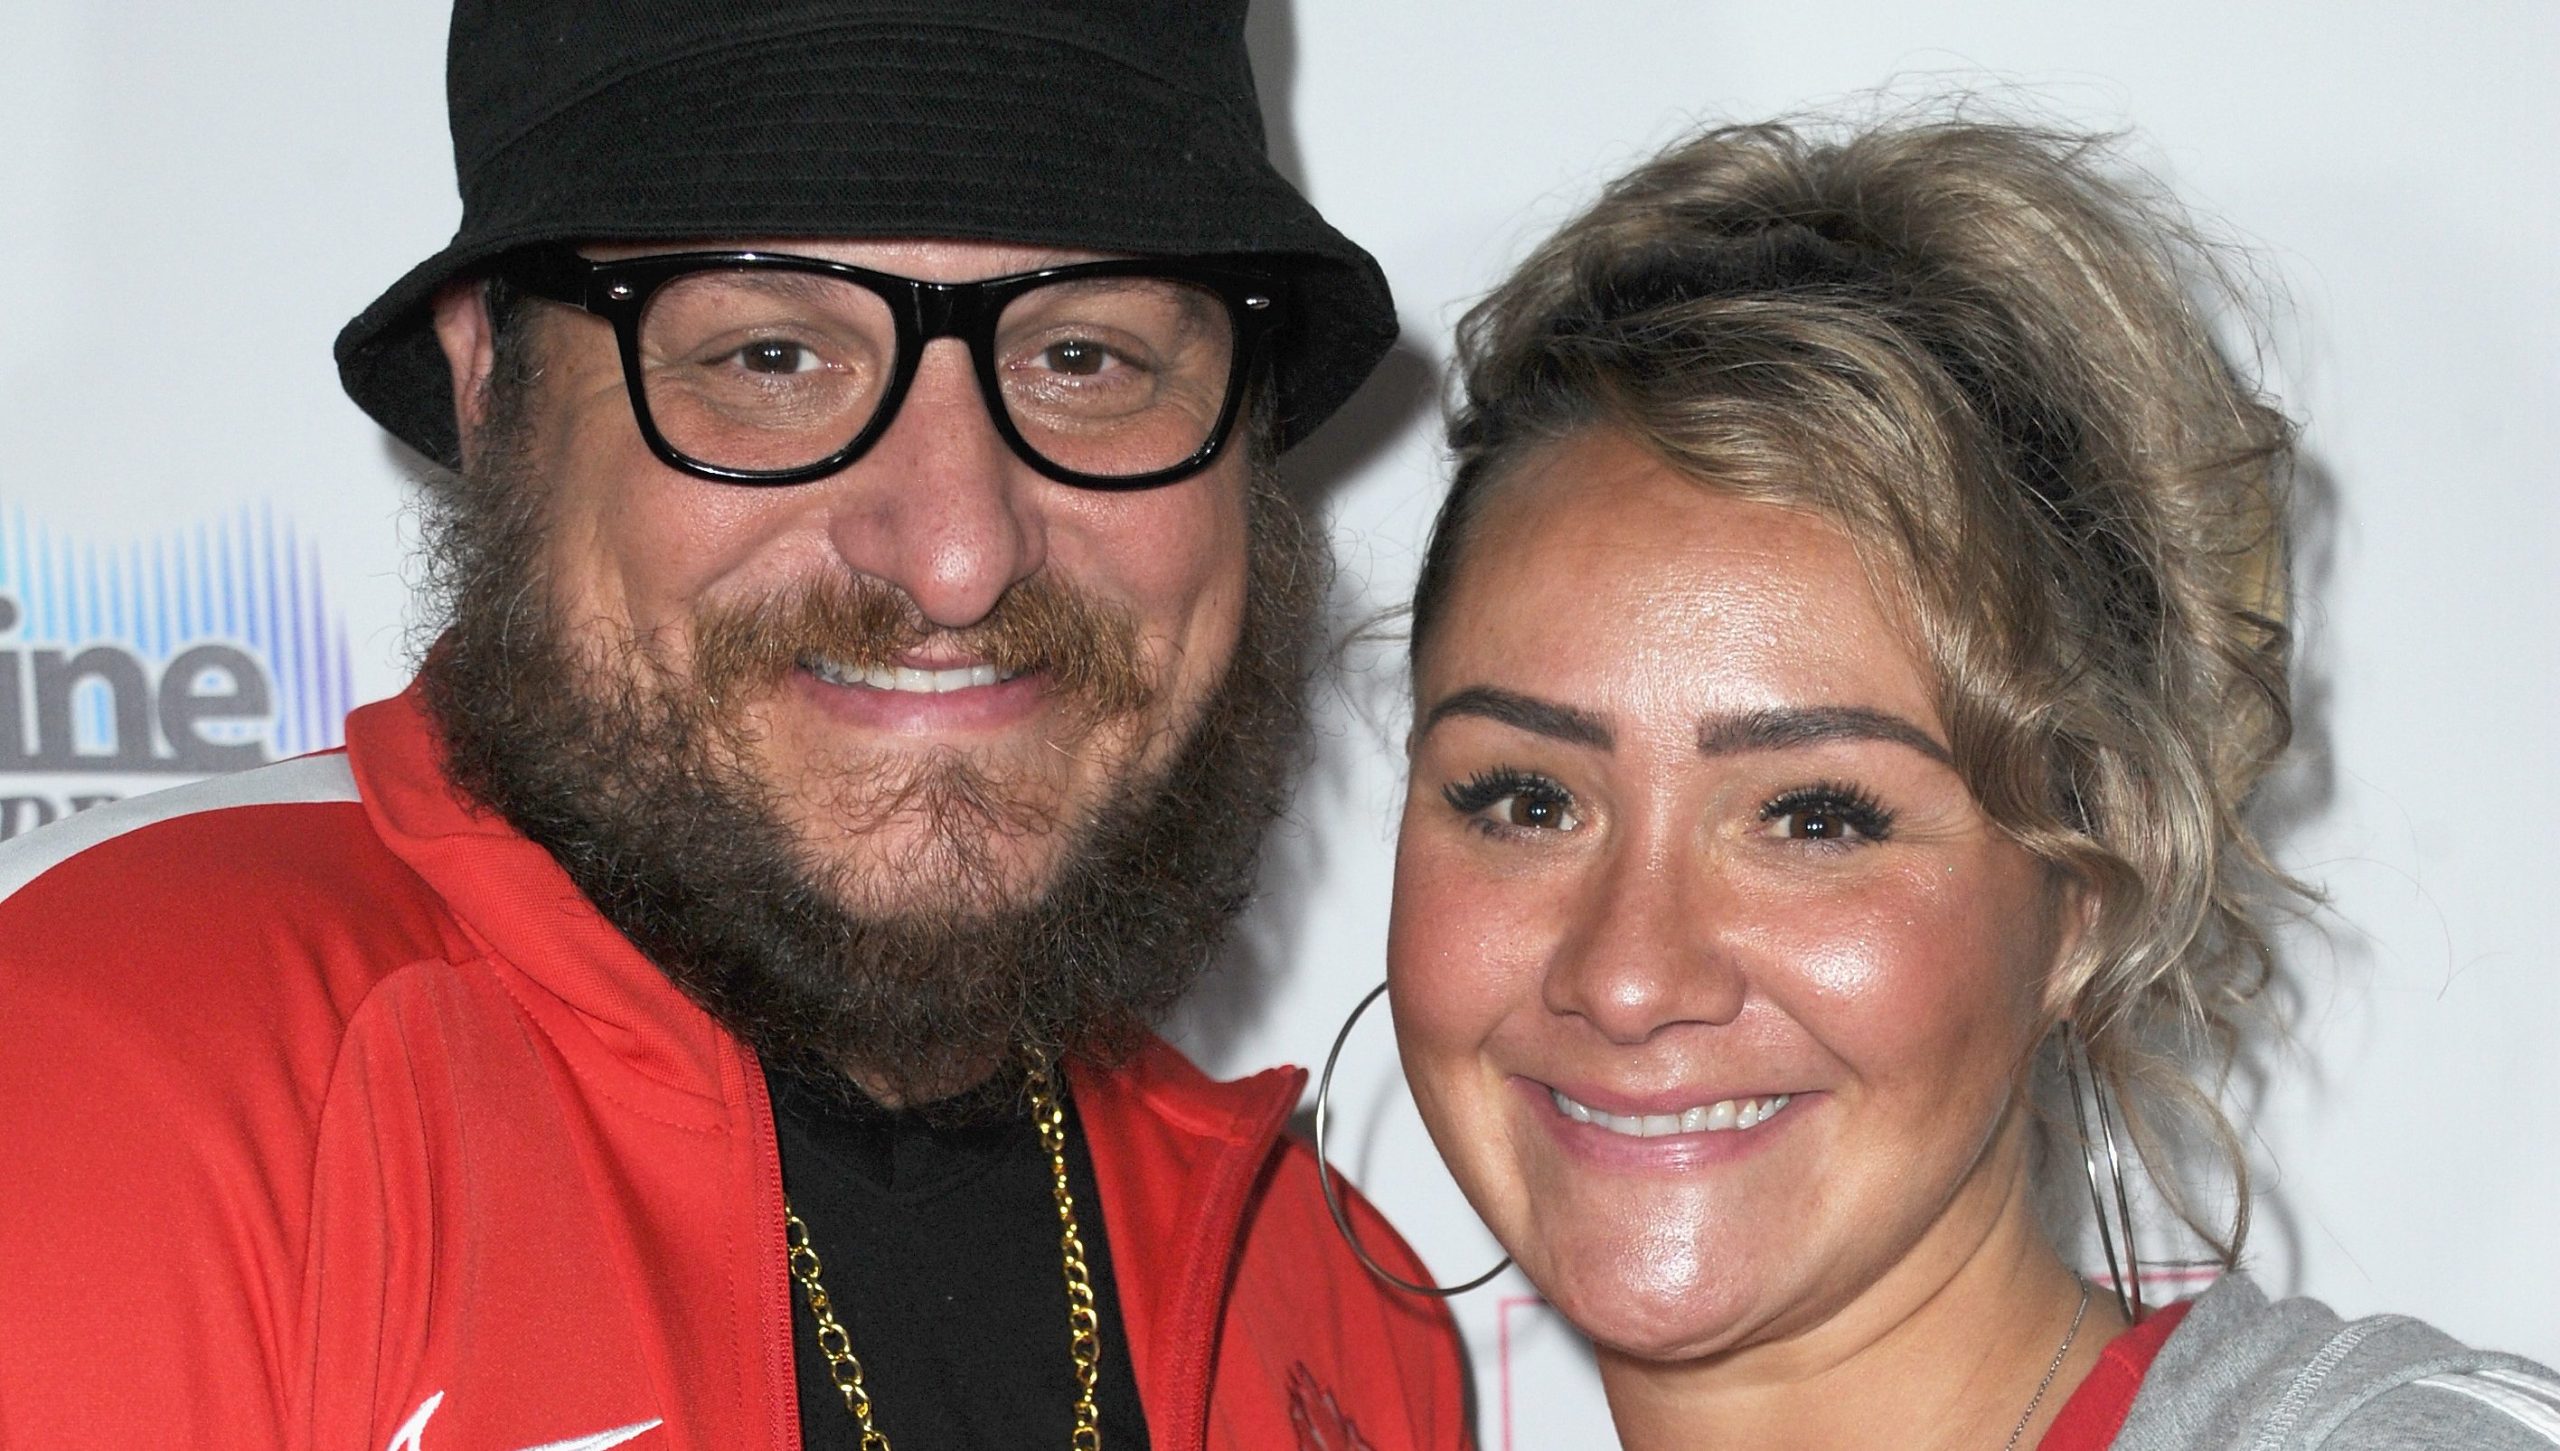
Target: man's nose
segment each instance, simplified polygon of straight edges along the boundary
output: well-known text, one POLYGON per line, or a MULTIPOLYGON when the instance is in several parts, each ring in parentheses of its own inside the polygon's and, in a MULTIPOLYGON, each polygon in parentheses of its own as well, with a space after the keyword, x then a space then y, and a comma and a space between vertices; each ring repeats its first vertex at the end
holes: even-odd
POLYGON ((886 431, 860 459, 827 485, 835 494, 828 525, 835 550, 852 568, 904 590, 933 625, 954 630, 982 621, 1007 590, 1042 567, 1047 542, 1039 495, 1055 487, 1017 459, 995 428, 963 344, 945 338, 927 345, 913 382, 886 431))
POLYGON ((1749 989, 1739 944, 1725 928, 1731 915, 1717 904, 1728 892, 1701 863, 1682 852, 1645 851, 1633 843, 1598 867, 1567 931, 1553 948, 1541 990, 1548 1011, 1583 1020, 1610 1042, 1636 1045, 1675 1024, 1729 1024, 1741 1013, 1749 989))

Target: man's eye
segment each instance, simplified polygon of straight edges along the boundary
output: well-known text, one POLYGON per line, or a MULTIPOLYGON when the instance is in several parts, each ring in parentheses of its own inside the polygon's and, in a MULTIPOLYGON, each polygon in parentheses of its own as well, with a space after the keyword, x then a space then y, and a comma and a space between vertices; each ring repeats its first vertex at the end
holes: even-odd
POLYGON ((1789 791, 1765 804, 1759 818, 1780 839, 1818 843, 1882 842, 1891 835, 1894 816, 1862 788, 1838 783, 1827 783, 1789 791))
POLYGON ((746 344, 734 355, 740 366, 749 372, 764 374, 792 374, 812 371, 821 366, 818 354, 808 346, 786 339, 765 339, 746 344))
POLYGON ((1069 376, 1090 377, 1101 373, 1116 360, 1112 351, 1102 343, 1088 339, 1065 339, 1049 344, 1038 356, 1039 364, 1050 372, 1069 376))
POLYGON ((1480 773, 1466 781, 1445 786, 1443 796, 1454 809, 1492 830, 1571 832, 1582 824, 1571 794, 1551 779, 1530 773, 1504 769, 1480 773))

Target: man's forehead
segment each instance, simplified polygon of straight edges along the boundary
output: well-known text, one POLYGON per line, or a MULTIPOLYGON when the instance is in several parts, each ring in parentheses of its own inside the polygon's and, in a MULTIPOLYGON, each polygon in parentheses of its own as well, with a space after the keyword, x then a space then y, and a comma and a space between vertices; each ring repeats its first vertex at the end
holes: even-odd
POLYGON ((800 238, 758 237, 681 239, 641 243, 623 242, 580 245, 579 252, 598 261, 680 252, 749 250, 782 253, 842 262, 928 281, 968 281, 1128 255, 1054 245, 943 238, 800 238))

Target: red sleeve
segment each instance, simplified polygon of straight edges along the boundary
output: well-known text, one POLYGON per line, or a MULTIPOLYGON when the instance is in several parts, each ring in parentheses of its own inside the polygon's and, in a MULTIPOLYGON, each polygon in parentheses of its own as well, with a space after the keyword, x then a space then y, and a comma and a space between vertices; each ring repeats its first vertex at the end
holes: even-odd
POLYGON ((334 860, 331 876, 382 857, 353 802, 231 808, 149 825, 72 856, 0 902, 0 1220, 0 1444, 13 1448, 167 1445, 270 1448, 287 1444, 315 1134, 336 1045, 363 984, 317 965, 345 959, 347 930, 322 895, 338 884, 242 865, 284 856, 334 860))

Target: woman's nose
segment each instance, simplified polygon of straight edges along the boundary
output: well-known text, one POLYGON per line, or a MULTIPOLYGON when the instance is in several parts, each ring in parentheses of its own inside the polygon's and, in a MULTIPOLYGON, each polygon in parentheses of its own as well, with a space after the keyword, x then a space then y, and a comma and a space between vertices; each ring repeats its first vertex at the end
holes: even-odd
POLYGON ((1687 1023, 1714 1025, 1731 1023, 1743 1009, 1749 981, 1731 925, 1732 894, 1717 881, 1711 867, 1687 852, 1630 850, 1600 864, 1570 928, 1558 942, 1546 970, 1542 999, 1550 1012, 1583 1020, 1611 1043, 1641 1044, 1666 1027, 1687 1023))

